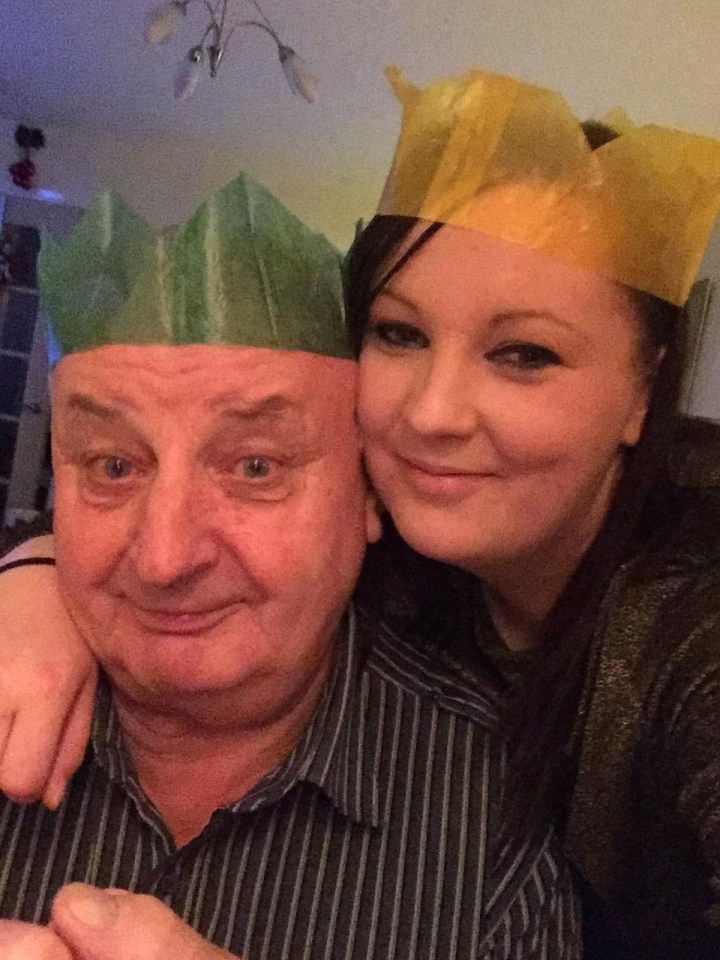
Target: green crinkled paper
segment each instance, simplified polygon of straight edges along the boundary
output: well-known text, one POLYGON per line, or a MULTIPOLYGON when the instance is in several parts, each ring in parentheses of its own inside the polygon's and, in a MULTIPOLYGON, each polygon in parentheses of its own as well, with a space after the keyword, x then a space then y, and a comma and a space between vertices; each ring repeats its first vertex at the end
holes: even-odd
POLYGON ((115 343, 157 343, 170 344, 215 343, 308 351, 338 357, 352 357, 345 317, 340 253, 322 235, 313 233, 270 193, 243 174, 204 202, 187 222, 158 235, 122 199, 104 193, 92 203, 66 242, 61 245, 45 235, 39 259, 40 290, 45 308, 52 319, 51 336, 62 354, 115 343))

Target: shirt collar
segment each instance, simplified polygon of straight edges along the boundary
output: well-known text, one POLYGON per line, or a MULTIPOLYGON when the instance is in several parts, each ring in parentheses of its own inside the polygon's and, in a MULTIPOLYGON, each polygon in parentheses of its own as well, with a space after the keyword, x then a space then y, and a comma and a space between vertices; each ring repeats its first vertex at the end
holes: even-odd
POLYGON ((246 811, 277 800, 300 782, 312 784, 319 789, 343 815, 359 823, 378 827, 382 821, 378 791, 377 772, 381 745, 367 735, 367 677, 362 668, 362 658, 365 645, 362 641, 363 628, 351 604, 339 632, 333 664, 323 695, 301 739, 287 759, 266 777, 236 805, 236 809, 246 811))
MULTIPOLYGON (((378 827, 382 821, 377 775, 381 746, 367 728, 368 700, 367 677, 362 668, 362 658, 365 646, 360 635, 368 628, 359 624, 354 608, 350 606, 339 630, 333 663, 321 698, 303 735, 289 756, 267 775, 240 800, 225 808, 231 812, 247 813, 276 802, 301 782, 317 787, 343 815, 359 823, 378 827)), ((122 783, 132 794, 141 794, 131 760, 124 745, 120 724, 113 702, 109 683, 105 677, 99 684, 91 737, 91 746, 97 761, 111 780, 122 783)))

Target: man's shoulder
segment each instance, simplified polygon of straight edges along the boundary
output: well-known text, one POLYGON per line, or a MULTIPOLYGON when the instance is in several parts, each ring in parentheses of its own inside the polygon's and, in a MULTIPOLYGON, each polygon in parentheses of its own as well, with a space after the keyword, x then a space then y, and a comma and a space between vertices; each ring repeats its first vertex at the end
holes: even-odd
POLYGON ((450 714, 489 732, 498 733, 499 701, 497 691, 477 678, 471 684, 435 653, 408 637, 403 636, 382 621, 359 608, 356 612, 360 647, 366 651, 363 666, 364 672, 375 679, 383 688, 391 688, 408 697, 433 708, 442 714, 450 714))

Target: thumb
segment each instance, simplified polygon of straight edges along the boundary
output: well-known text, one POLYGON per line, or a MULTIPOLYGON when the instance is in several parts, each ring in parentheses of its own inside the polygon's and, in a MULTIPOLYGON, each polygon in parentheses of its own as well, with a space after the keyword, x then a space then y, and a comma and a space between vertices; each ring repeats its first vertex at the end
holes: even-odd
POLYGON ((191 928, 180 920, 169 908, 153 897, 116 890, 102 890, 83 884, 72 884, 60 890, 53 903, 51 917, 51 927, 71 950, 76 960, 179 960, 231 960, 231 956, 203 939, 191 928))
POLYGON ((13 920, 0 919, 0 957, 4 960, 72 960, 70 953, 64 944, 47 928, 13 920))

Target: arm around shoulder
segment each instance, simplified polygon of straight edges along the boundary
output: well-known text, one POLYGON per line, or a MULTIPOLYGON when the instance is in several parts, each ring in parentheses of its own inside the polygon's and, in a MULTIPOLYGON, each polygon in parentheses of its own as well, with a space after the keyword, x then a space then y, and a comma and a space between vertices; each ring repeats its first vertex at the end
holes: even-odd
POLYGON ((86 745, 93 703, 96 670, 95 663, 65 609, 54 566, 22 562, 2 571, 2 566, 17 561, 53 555, 52 537, 40 537, 22 544, 0 562, 0 790, 18 802, 29 802, 41 797, 49 807, 56 807, 64 792, 67 781, 81 761, 86 745))

